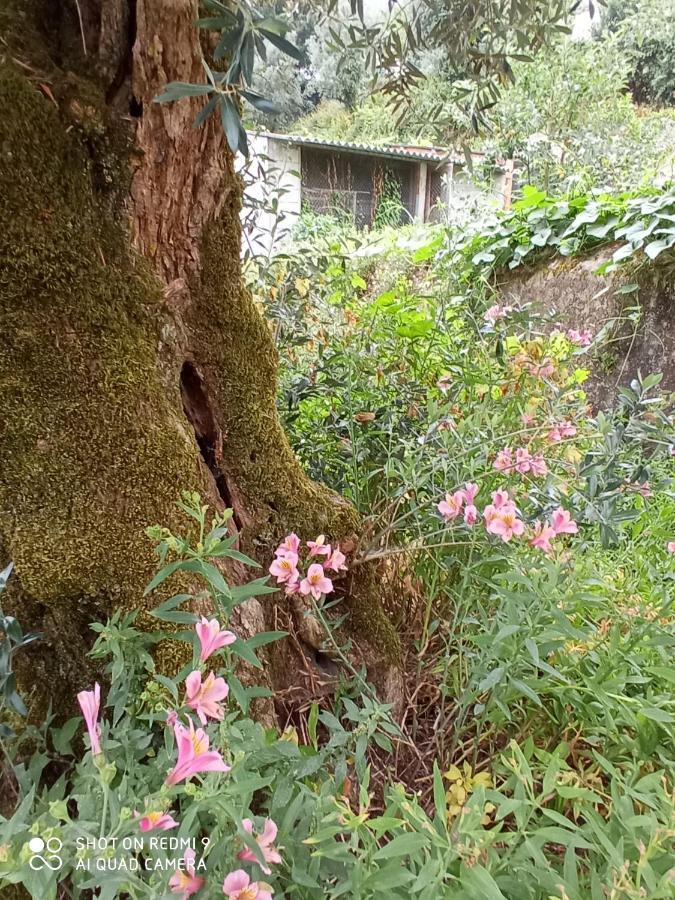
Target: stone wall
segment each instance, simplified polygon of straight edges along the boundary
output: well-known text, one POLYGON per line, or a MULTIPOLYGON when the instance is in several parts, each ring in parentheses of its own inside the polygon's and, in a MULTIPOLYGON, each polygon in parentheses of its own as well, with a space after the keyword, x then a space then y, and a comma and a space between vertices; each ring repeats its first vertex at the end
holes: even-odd
POLYGON ((637 268, 622 270, 609 275, 598 275, 595 270, 612 255, 614 247, 585 257, 565 258, 558 256, 536 267, 500 274, 498 284, 505 303, 533 303, 569 328, 588 329, 595 334, 607 326, 610 332, 607 341, 593 353, 591 367, 594 373, 586 386, 592 401, 601 406, 611 402, 619 386, 629 383, 639 371, 644 375, 654 372, 663 373, 662 387, 668 390, 675 390, 675 280, 672 269, 664 265, 645 264, 637 268), (639 305, 640 313, 636 321, 630 310, 639 305), (639 285, 636 291, 621 291, 631 284, 639 285))

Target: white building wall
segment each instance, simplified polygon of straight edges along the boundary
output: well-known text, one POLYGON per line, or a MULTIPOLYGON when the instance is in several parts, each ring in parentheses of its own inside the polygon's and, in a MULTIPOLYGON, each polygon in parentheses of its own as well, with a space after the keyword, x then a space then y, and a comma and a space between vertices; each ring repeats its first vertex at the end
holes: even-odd
POLYGON ((240 170, 245 186, 242 214, 243 234, 243 253, 268 256, 281 250, 287 241, 301 210, 301 151, 299 147, 280 142, 266 135, 249 134, 249 160, 242 163, 240 170))

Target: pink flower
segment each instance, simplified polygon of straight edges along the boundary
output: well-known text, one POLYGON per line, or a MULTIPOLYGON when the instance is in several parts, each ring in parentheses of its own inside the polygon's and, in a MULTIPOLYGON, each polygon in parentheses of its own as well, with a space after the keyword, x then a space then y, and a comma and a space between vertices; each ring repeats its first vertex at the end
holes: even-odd
POLYGON ((224 712, 219 702, 228 696, 229 688, 222 676, 217 678, 211 671, 202 684, 202 673, 198 670, 194 670, 186 677, 186 704, 195 711, 202 724, 206 724, 207 716, 217 720, 223 720, 224 712))
POLYGON ((507 473, 511 471, 513 467, 513 457, 512 450, 507 447, 498 452, 494 461, 493 465, 496 470, 507 473))
POLYGON ((166 717, 166 723, 169 728, 174 728, 178 721, 178 717, 175 710, 172 709, 167 712, 166 717))
MULTIPOLYGON (((266 817, 263 832, 256 837, 256 841, 262 853, 265 863, 277 864, 282 862, 281 856, 273 845, 277 835, 277 826, 272 819, 266 817)), ((239 853, 237 858, 245 861, 257 863, 258 859, 250 848, 244 848, 239 853)), ((252 820, 246 818, 242 820, 242 827, 249 834, 254 835, 252 820)), ((268 866, 262 864, 261 869, 266 874, 270 874, 271 871, 268 866)))
POLYGON ((507 313, 511 311, 512 307, 509 306, 505 307, 500 307, 499 304, 494 304, 485 312, 484 319, 488 324, 493 324, 498 320, 506 317, 507 313))
POLYGON ((286 556, 290 554, 295 556, 297 564, 297 556, 299 552, 300 542, 298 535, 294 533, 291 533, 286 536, 284 540, 277 548, 275 552, 275 556, 286 556))
POLYGON ((547 523, 542 524, 539 520, 534 523, 534 535, 530 542, 532 546, 549 554, 553 549, 550 542, 556 535, 555 530, 547 523))
MULTIPOLYGON (((174 820, 170 814, 159 811, 147 813, 139 819, 139 828, 141 832, 146 832, 154 830, 168 830, 178 826, 178 822, 174 820)), ((134 814, 138 817, 138 813, 134 814)))
POLYGON ((440 377, 436 383, 436 385, 443 394, 447 393, 452 385, 453 380, 450 374, 445 374, 440 377))
POLYGON ((464 495, 463 491, 459 490, 451 494, 446 494, 444 499, 436 507, 446 522, 450 521, 456 518, 461 512, 464 501, 464 495))
POLYGON ((289 596, 300 592, 300 586, 299 573, 296 573, 296 577, 286 583, 284 592, 286 596, 289 596))
POLYGON ((483 514, 487 529, 490 530, 490 524, 500 513, 508 511, 515 511, 515 505, 509 497, 508 491, 500 489, 492 493, 492 504, 486 506, 483 511, 483 514))
POLYGON ((250 876, 244 870, 240 869, 232 872, 225 877, 223 884, 223 893, 227 896, 228 900, 272 900, 273 892, 269 885, 263 882, 251 882, 250 876))
POLYGON ((204 661, 215 652, 223 647, 231 644, 236 641, 236 636, 233 632, 225 630, 221 630, 218 620, 214 618, 210 620, 203 616, 200 621, 194 626, 201 645, 200 661, 204 661))
POLYGON ((675 553, 675 541, 671 541, 667 543, 667 549, 669 553, 675 553))
POLYGON ((518 448, 516 451, 516 456, 515 469, 521 474, 525 474, 530 471, 530 459, 531 459, 529 451, 525 448, 518 448))
POLYGON ((592 333, 588 330, 581 331, 574 329, 568 329, 567 336, 570 342, 578 346, 589 346, 593 339, 592 333))
POLYGON ((100 728, 98 724, 98 719, 100 704, 100 685, 96 682, 93 691, 82 691, 78 693, 77 698, 82 711, 86 726, 89 735, 91 752, 95 756, 102 752, 100 741, 100 728))
POLYGON ((325 542, 325 535, 321 534, 316 539, 316 541, 308 541, 307 546, 310 551, 310 556, 331 556, 331 545, 325 542))
POLYGON ((298 560, 297 554, 289 554, 289 555, 277 557, 272 563, 269 568, 269 573, 276 577, 278 584, 296 580, 298 576, 297 564, 298 560))
POLYGON ((534 414, 525 412, 521 416, 521 421, 524 425, 529 426, 533 425, 536 421, 536 417, 534 414))
POLYGON ((345 565, 346 557, 337 547, 333 551, 331 556, 325 561, 325 568, 338 572, 339 571, 347 571, 347 566, 345 565))
POLYGON ((538 455, 530 457, 530 471, 532 475, 539 476, 544 476, 549 472, 543 456, 538 455))
POLYGON ((200 890, 205 883, 205 879, 196 875, 194 862, 197 853, 192 849, 189 848, 185 850, 183 858, 184 867, 182 867, 174 873, 169 881, 169 886, 172 893, 180 894, 183 900, 200 890))
POLYGON ((472 504, 467 504, 465 508, 464 515, 464 520, 465 524, 470 525, 474 525, 478 518, 478 510, 476 506, 472 504))
POLYGON ((562 507, 559 507, 552 513, 550 523, 556 535, 567 533, 574 534, 578 532, 578 527, 575 521, 571 517, 569 512, 562 507))
POLYGON ((555 373, 555 367, 551 359, 547 357, 540 364, 534 363, 529 366, 529 373, 533 376, 543 378, 549 377, 555 373))
POLYGON ((301 581, 299 586, 300 592, 304 595, 310 594, 316 599, 320 599, 321 594, 327 594, 333 590, 333 586, 331 580, 325 576, 323 566, 319 564, 311 564, 308 569, 307 576, 301 581))
POLYGON ((174 785, 198 773, 205 772, 228 772, 231 768, 223 760, 221 754, 216 751, 209 751, 209 738, 201 728, 195 730, 193 722, 190 721, 189 729, 179 724, 175 726, 174 731, 177 744, 178 757, 176 764, 167 777, 165 784, 174 785))
POLYGON ((492 493, 492 498, 493 504, 496 509, 500 509, 506 506, 514 506, 513 501, 510 499, 508 491, 504 489, 499 489, 492 493))
POLYGON ((548 441, 554 443, 560 442, 564 439, 576 436, 577 430, 575 426, 568 422, 563 422, 553 426, 547 436, 548 441))
POLYGON ((525 526, 521 519, 518 518, 518 513, 513 503, 500 507, 486 522, 486 527, 487 531, 500 537, 503 542, 508 542, 515 536, 519 536, 523 534, 525 526))
POLYGON ((476 495, 478 494, 479 488, 478 484, 469 482, 465 484, 462 492, 465 501, 467 505, 471 505, 474 503, 476 495))

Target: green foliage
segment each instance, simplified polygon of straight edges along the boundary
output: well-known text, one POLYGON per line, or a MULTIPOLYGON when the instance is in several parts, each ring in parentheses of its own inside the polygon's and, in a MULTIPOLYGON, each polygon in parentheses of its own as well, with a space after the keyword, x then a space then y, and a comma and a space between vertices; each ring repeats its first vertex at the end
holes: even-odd
POLYGON ((536 237, 530 256, 564 247, 570 254, 618 237, 638 259, 672 212, 672 194, 556 201, 531 189, 517 209, 501 218, 502 234, 453 235, 436 228, 423 242, 408 235, 395 248, 369 247, 344 234, 324 235, 274 266, 270 274, 292 317, 270 304, 279 318, 278 342, 284 361, 281 406, 294 445, 313 474, 350 495, 368 518, 359 558, 398 568, 397 590, 415 586, 400 604, 401 621, 412 625, 420 659, 408 678, 416 688, 428 678, 440 694, 432 708, 433 736, 424 731, 424 712, 413 710, 408 734, 419 748, 427 739, 448 771, 435 770, 434 801, 460 829, 473 810, 490 836, 460 866, 466 896, 598 898, 610 889, 618 897, 670 897, 672 890, 673 799, 675 712, 668 661, 675 641, 672 601, 673 562, 665 547, 673 534, 672 404, 658 395, 659 375, 638 379, 620 392, 615 408, 592 417, 582 387, 603 338, 581 349, 528 308, 514 309, 495 319, 484 313, 495 300, 484 273, 523 258, 515 250, 536 237), (492 541, 479 525, 443 524, 434 513, 436 502, 468 481, 477 482, 481 506, 496 488, 509 487, 528 529, 560 505, 572 511, 580 532, 550 557, 525 543, 492 541), (495 471, 494 459, 505 443, 542 450, 549 472, 541 480, 495 471), (573 437, 551 445, 547 429, 560 420, 575 423, 573 437), (543 379, 530 374, 528 361, 552 360, 554 372, 543 379))
POLYGON ((381 190, 377 198, 377 202, 373 219, 373 227, 379 229, 388 226, 392 227, 401 224, 402 217, 405 211, 402 201, 400 183, 393 172, 386 170, 384 176, 381 190))
POLYGON ((172 82, 154 99, 157 103, 171 102, 187 97, 209 97, 194 121, 195 126, 201 125, 211 114, 218 113, 230 148, 248 156, 248 147, 246 133, 241 120, 239 105, 241 99, 245 100, 255 109, 263 113, 272 114, 277 110, 273 103, 251 88, 256 55, 265 60, 267 43, 296 60, 300 60, 300 52, 285 36, 288 27, 281 19, 260 14, 247 0, 239 0, 233 9, 217 0, 205 0, 204 6, 212 15, 198 19, 196 24, 201 29, 218 32, 220 36, 213 51, 213 58, 216 63, 222 60, 227 61, 227 69, 221 72, 213 69, 206 60, 202 60, 207 79, 207 84, 172 82))
POLYGON ((606 11, 602 18, 598 37, 609 33, 617 36, 617 49, 628 60, 630 67, 629 83, 633 99, 638 103, 651 103, 670 106, 675 105, 675 80, 672 63, 675 52, 675 10, 670 0, 609 0, 606 11))
MULTIPOLYGON (((24 718, 28 714, 24 702, 16 689, 16 677, 12 670, 12 655, 41 637, 38 633, 24 634, 21 626, 15 617, 4 614, 0 606, 0 714, 4 720, 8 720, 8 714, 13 713, 24 718)), ((4 591, 13 567, 11 563, 0 573, 0 597, 4 591)), ((13 737, 13 731, 7 721, 0 721, 0 740, 13 737)))
POLYGON ((664 164, 671 161, 675 121, 666 114, 636 111, 627 92, 630 70, 630 59, 615 36, 608 36, 600 41, 562 40, 538 54, 532 63, 515 65, 515 84, 505 90, 490 115, 492 132, 487 135, 486 149, 489 154, 520 159, 523 170, 523 179, 546 191, 560 192, 569 191, 579 192, 594 187, 615 191, 638 188, 652 180, 664 164))
MULTIPOLYGON (((503 0, 485 0, 464 9, 444 0, 422 6, 397 7, 393 14, 368 17, 360 0, 350 0, 346 19, 338 0, 329 0, 324 16, 310 18, 314 31, 324 28, 323 37, 314 42, 316 90, 318 97, 353 103, 360 92, 364 72, 387 73, 380 87, 397 108, 408 98, 412 88, 424 79, 416 58, 421 51, 437 50, 445 56, 445 70, 451 72, 453 102, 462 104, 475 126, 482 117, 482 111, 496 102, 503 79, 514 77, 509 59, 528 59, 527 54, 546 44, 556 32, 567 31, 565 0, 521 0, 516 4, 510 3, 509 15, 503 15, 503 0), (325 39, 326 22, 330 40, 325 39)), ((261 114, 277 115, 275 105, 252 88, 256 57, 266 61, 266 43, 299 62, 304 54, 286 38, 290 25, 277 17, 267 15, 245 0, 238 0, 233 9, 218 0, 204 0, 210 15, 197 20, 198 27, 220 33, 213 52, 214 62, 227 59, 228 70, 218 73, 204 60, 207 84, 170 83, 155 101, 168 102, 191 96, 209 97, 194 123, 198 125, 217 110, 231 149, 247 155, 246 135, 240 118, 239 101, 244 99, 261 114)), ((311 79, 304 90, 312 90, 311 79)))
POLYGON ((675 244, 675 192, 671 190, 640 196, 581 195, 567 200, 556 200, 533 187, 525 186, 521 200, 515 203, 512 210, 495 219, 465 240, 461 249, 471 257, 471 264, 496 269, 508 266, 512 269, 525 264, 544 249, 552 250, 564 256, 570 256, 606 244, 620 242, 610 260, 599 267, 598 272, 607 273, 632 260, 636 263, 655 259, 665 252, 669 261, 671 256, 668 252, 675 244))
MULTIPOLYGON (((96 625, 95 659, 107 660, 111 686, 103 713, 102 759, 73 747, 80 720, 28 728, 9 745, 18 797, 14 814, 0 821, 0 887, 21 883, 35 896, 56 898, 59 885, 75 892, 96 888, 102 898, 166 896, 170 874, 158 861, 179 854, 132 842, 142 836, 133 812, 170 811, 180 824, 170 834, 195 843, 206 896, 217 895, 226 872, 242 867, 273 887, 276 896, 380 898, 560 899, 672 897, 672 846, 675 817, 675 708, 671 660, 674 644, 672 525, 675 515, 672 403, 658 394, 659 376, 645 376, 623 390, 614 409, 592 416, 582 386, 602 338, 584 347, 529 308, 497 308, 486 272, 497 260, 471 260, 497 238, 410 229, 397 244, 366 245, 344 227, 334 235, 323 224, 287 255, 248 276, 272 316, 283 363, 281 408, 296 449, 312 472, 350 495, 367 517, 359 546, 349 555, 349 568, 375 564, 384 584, 394 579, 392 615, 410 636, 406 679, 413 697, 399 721, 347 667, 334 694, 311 704, 305 718, 282 734, 251 719, 250 703, 266 693, 240 676, 239 659, 258 670, 260 647, 286 637, 277 631, 234 642, 206 664, 231 686, 224 719, 205 726, 213 747, 232 768, 172 786, 162 783, 176 756, 166 712, 186 716, 182 682, 199 665, 193 602, 215 611, 224 626, 235 605, 270 591, 263 578, 235 588, 226 582, 217 563, 225 556, 250 565, 232 545, 226 513, 211 521, 198 496, 186 495, 180 509, 192 520, 192 538, 154 527, 161 568, 147 589, 150 596, 181 571, 195 587, 161 603, 152 614, 163 630, 141 633, 132 615, 117 614, 105 625, 96 625), (525 534, 505 542, 478 522, 439 519, 437 501, 471 480, 481 510, 495 490, 506 488, 517 503, 525 534), (269 874, 237 857, 244 848, 257 849, 241 822, 250 817, 258 834, 267 816, 277 822, 280 859, 269 874), (578 531, 557 536, 549 554, 530 544, 536 521, 548 520, 560 506, 573 515, 578 531), (33 871, 27 841, 37 834, 64 842, 64 867, 33 871), (542 455, 547 471, 538 475, 494 468, 497 455, 506 445, 542 455), (183 647, 186 665, 173 677, 157 674, 151 651, 159 641, 183 647), (137 871, 119 868, 130 857, 140 862, 137 871)), ((563 207, 545 196, 528 191, 524 203, 503 219, 532 236, 546 218, 557 227, 587 229, 608 222, 610 199, 563 207)), ((615 228, 669 215, 670 195, 614 200, 615 228)), ((341 645, 331 634, 324 652, 341 645)))

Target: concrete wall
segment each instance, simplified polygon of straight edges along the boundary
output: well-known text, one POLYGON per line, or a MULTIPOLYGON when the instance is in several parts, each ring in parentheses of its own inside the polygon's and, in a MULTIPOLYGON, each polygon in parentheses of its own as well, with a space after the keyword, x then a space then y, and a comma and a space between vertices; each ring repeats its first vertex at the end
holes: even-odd
POLYGON ((500 291, 506 303, 532 303, 559 320, 567 327, 590 330, 595 334, 607 327, 609 341, 592 354, 592 365, 585 366, 586 356, 579 357, 579 366, 592 368, 594 373, 585 386, 592 401, 600 407, 607 405, 613 400, 619 386, 629 384, 639 371, 644 375, 656 372, 663 373, 662 388, 675 391, 675 284, 664 268, 654 265, 646 266, 637 272, 622 271, 606 276, 595 275, 596 268, 612 255, 613 248, 581 258, 555 258, 533 269, 517 269, 500 277, 500 291), (621 294, 620 288, 629 284, 639 284, 638 291, 621 294), (639 310, 637 315, 631 310, 637 306, 639 310))

